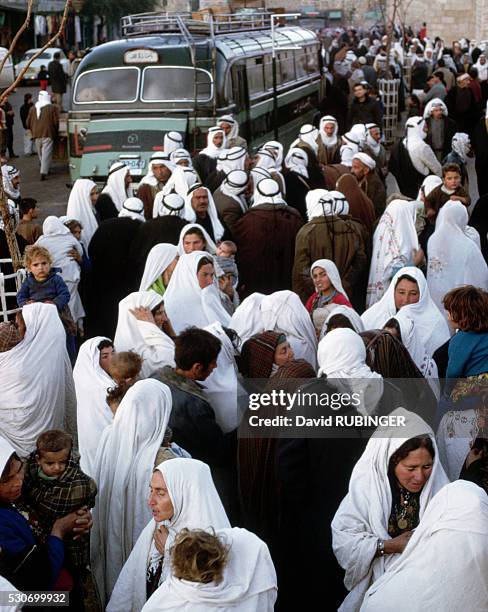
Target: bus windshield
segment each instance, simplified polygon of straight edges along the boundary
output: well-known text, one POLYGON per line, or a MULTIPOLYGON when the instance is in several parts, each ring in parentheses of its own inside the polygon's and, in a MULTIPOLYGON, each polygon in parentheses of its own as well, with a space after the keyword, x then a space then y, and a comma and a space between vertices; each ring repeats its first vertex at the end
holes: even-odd
MULTIPOLYGON (((186 101, 191 101, 195 99, 195 87, 194 85, 195 73, 194 69, 189 67, 165 67, 148 67, 144 69, 141 97, 142 102, 162 102, 169 101, 173 102, 186 101)), ((211 76, 207 71, 200 69, 196 70, 197 79, 196 96, 198 101, 202 102, 209 101, 212 97, 212 83, 211 76)))
POLYGON ((74 101, 79 104, 96 102, 100 103, 127 102, 135 102, 137 99, 137 95, 139 75, 139 69, 135 67, 123 68, 98 69, 86 72, 81 75, 76 82, 74 97, 74 101))

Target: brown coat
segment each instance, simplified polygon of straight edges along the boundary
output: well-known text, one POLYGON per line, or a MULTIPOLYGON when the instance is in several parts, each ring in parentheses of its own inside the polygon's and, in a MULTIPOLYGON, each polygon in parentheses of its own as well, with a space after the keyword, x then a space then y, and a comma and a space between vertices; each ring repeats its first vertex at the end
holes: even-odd
POLYGON ((385 210, 386 204, 386 188, 376 172, 370 171, 359 183, 361 188, 372 202, 374 207, 376 219, 379 219, 385 210))
POLYGON ((319 134, 317 138, 318 150, 317 157, 319 162, 324 165, 335 164, 339 164, 341 160, 340 152, 341 144, 340 137, 338 137, 338 142, 331 147, 326 147, 323 142, 319 134))
POLYGON ((241 207, 235 199, 222 193, 219 187, 213 194, 214 202, 216 206, 219 218, 223 221, 224 225, 228 228, 232 235, 234 235, 234 231, 236 224, 243 215, 243 211, 241 207))
POLYGON ((58 137, 59 113, 57 106, 50 104, 43 107, 41 111, 38 119, 35 104, 30 110, 27 119, 27 127, 31 130, 32 138, 50 138, 54 140, 58 137))
MULTIPOLYGON (((437 185, 426 198, 424 203, 426 216, 431 223, 435 223, 439 210, 452 196, 442 191, 442 185, 437 185)), ((453 195, 466 198, 466 202, 463 202, 468 208, 470 204, 470 196, 462 186, 459 186, 456 190, 453 195)))
POLYGON ((291 289, 292 282, 291 275, 294 258, 295 237, 303 224, 300 214, 290 206, 285 205, 263 204, 256 207, 252 207, 239 219, 234 228, 233 236, 238 248, 236 259, 239 271, 239 275, 243 288, 240 294, 242 298, 254 292, 269 294, 275 291, 291 289))
MULTIPOLYGON (((355 220, 361 222, 367 232, 369 237, 368 244, 372 238, 375 224, 375 212, 373 204, 366 194, 362 191, 355 176, 351 174, 343 174, 338 180, 334 188, 338 191, 344 194, 349 205, 349 215, 355 220)), ((370 249, 366 250, 369 254, 370 249)))
POLYGON ((144 206, 144 215, 146 220, 153 219, 153 212, 154 200, 157 194, 160 190, 158 186, 153 186, 147 183, 143 183, 138 189, 137 193, 137 197, 143 202, 144 206))
POLYGON ((366 253, 366 232, 360 223, 355 221, 348 215, 316 217, 301 228, 296 237, 293 271, 293 289, 305 303, 315 290, 310 273, 310 269, 313 262, 319 259, 328 259, 333 261, 336 265, 340 274, 344 288, 354 306, 364 303, 364 279, 368 269, 369 263, 366 253))

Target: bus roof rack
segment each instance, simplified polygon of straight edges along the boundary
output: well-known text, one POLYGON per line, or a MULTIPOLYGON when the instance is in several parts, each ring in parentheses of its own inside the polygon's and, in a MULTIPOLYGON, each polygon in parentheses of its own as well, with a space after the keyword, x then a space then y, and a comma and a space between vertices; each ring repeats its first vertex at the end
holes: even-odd
POLYGON ((236 32, 271 29, 271 13, 267 11, 250 11, 241 13, 213 15, 205 12, 200 13, 201 19, 195 18, 195 13, 179 13, 159 12, 143 13, 121 17, 121 29, 123 37, 133 37, 150 34, 165 33, 181 33, 182 23, 191 34, 214 35, 236 32))

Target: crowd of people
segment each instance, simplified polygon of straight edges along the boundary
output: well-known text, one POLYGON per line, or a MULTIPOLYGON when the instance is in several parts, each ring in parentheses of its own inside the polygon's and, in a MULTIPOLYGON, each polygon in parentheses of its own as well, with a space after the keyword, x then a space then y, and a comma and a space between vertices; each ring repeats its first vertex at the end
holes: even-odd
MULTIPOLYGON (((38 225, 36 201, 21 194, 20 172, 8 163, 1 166, 11 228, 16 230, 26 274, 20 287, 6 295, 6 307, 15 314, 0 324, 0 590, 5 591, 70 591, 70 609, 114 612, 324 610, 351 612, 488 609, 488 444, 484 382, 488 375, 488 222, 484 168, 488 137, 481 110, 488 87, 483 50, 464 41, 448 49, 440 39, 430 43, 425 28, 420 38, 411 37, 408 54, 394 35, 392 44, 375 33, 337 32, 326 45, 331 73, 319 125, 304 124, 287 151, 279 141, 267 141, 252 155, 233 115, 222 116, 208 131, 206 148, 191 155, 184 147, 184 135, 169 131, 138 186, 124 162, 112 164, 103 188, 85 177, 74 181, 63 217, 49 216, 38 225), (270 417, 289 413, 284 401, 272 410, 259 396, 273 391, 340 398, 335 405, 313 405, 305 416, 342 416, 342 424, 326 432, 288 434, 250 427, 251 397, 258 396, 258 412, 270 417), (402 63, 409 54, 413 65, 409 107, 419 110, 407 118, 404 137, 388 152, 383 143, 382 106, 375 93, 376 79, 389 71, 403 80, 402 63), (480 199, 472 207, 467 168, 473 138, 480 199), (390 417, 375 427, 347 426, 352 417, 390 417)), ((8 255, 6 227, 0 220, 0 256, 8 255)), ((28 116, 42 118, 46 91, 28 116)))

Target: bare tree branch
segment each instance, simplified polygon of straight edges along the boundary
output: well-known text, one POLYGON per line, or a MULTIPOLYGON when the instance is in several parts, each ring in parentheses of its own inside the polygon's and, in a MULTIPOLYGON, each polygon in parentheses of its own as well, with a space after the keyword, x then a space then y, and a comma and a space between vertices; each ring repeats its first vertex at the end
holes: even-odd
POLYGON ((33 4, 33 0, 28 0, 27 5, 27 13, 25 21, 19 29, 12 41, 6 55, 0 63, 0 73, 1 73, 8 58, 12 56, 12 53, 16 45, 18 40, 29 24, 32 12, 33 4))

